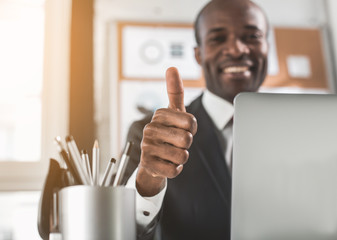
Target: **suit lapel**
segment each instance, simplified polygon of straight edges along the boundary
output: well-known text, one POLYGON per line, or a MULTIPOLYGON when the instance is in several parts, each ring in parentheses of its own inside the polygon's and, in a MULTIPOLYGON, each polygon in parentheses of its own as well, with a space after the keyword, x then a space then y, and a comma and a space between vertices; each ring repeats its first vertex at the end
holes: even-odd
POLYGON ((204 166, 204 168, 208 175, 209 175, 212 182, 215 186, 221 197, 225 202, 228 207, 230 206, 231 186, 231 178, 227 167, 225 161, 223 154, 223 150, 219 142, 218 137, 215 131, 217 130, 201 103, 201 97, 199 97, 188 109, 189 112, 193 114, 197 118, 198 124, 198 131, 194 138, 193 143, 191 147, 191 151, 197 153, 198 157, 204 166))

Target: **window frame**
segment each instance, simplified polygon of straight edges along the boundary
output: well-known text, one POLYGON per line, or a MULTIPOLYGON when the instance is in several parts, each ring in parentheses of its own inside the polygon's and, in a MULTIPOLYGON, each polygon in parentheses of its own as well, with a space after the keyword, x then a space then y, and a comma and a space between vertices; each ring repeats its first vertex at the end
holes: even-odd
POLYGON ((68 131, 69 87, 69 70, 70 34, 71 12, 72 1, 68 0, 45 0, 45 28, 44 48, 42 102, 41 157, 40 161, 34 162, 20 162, 6 161, 0 162, 0 191, 41 190, 47 173, 50 157, 58 158, 58 154, 53 140, 55 136, 65 137, 68 131))

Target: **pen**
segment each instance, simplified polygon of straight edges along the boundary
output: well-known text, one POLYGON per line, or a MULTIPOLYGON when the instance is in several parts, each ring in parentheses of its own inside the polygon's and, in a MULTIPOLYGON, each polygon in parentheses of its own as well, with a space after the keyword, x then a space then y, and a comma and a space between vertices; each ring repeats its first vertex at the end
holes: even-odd
POLYGON ((113 187, 119 185, 123 177, 126 166, 128 161, 131 148, 132 143, 131 142, 127 142, 119 164, 118 167, 116 175, 113 183, 113 187))
POLYGON ((111 159, 108 164, 105 172, 103 176, 102 183, 101 181, 101 186, 109 186, 111 180, 111 176, 113 171, 112 171, 116 162, 116 159, 112 158, 111 159))
POLYGON ((85 169, 87 173, 87 177, 89 178, 91 185, 93 185, 93 180, 92 176, 90 163, 89 158, 89 156, 86 150, 82 150, 81 152, 82 162, 85 169))
POLYGON ((73 177, 76 183, 83 184, 83 183, 76 168, 76 166, 74 162, 70 159, 68 154, 65 149, 61 141, 61 139, 58 135, 55 139, 56 144, 57 142, 57 147, 59 152, 61 156, 65 162, 70 173, 73 177))
POLYGON ((67 136, 66 139, 67 145, 71 156, 78 172, 80 178, 83 184, 88 185, 90 184, 90 181, 87 179, 87 175, 86 175, 81 163, 81 157, 75 141, 73 137, 71 136, 67 136))
POLYGON ((92 163, 93 181, 94 185, 99 185, 99 149, 98 142, 99 141, 95 140, 93 148, 92 157, 92 163))

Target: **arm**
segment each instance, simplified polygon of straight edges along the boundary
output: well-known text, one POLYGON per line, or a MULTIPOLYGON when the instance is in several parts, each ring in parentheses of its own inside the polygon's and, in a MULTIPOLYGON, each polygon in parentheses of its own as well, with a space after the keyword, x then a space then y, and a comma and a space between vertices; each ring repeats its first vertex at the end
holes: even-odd
POLYGON ((158 221, 161 207, 166 188, 166 184, 167 178, 175 178, 181 171, 188 158, 188 149, 191 145, 193 136, 196 132, 197 127, 196 120, 193 115, 186 113, 183 101, 183 91, 182 82, 176 69, 170 68, 167 72, 167 89, 170 103, 168 109, 161 109, 156 111, 152 118, 146 118, 133 124, 132 125, 128 134, 128 140, 133 141, 135 147, 131 155, 131 164, 128 176, 130 176, 134 168, 139 164, 139 169, 131 178, 128 182, 127 186, 137 190, 136 199, 136 214, 138 229, 138 239, 151 239, 154 233, 154 229, 158 221), (144 216, 144 211, 151 212, 149 216, 144 216), (145 127, 144 131, 140 131, 145 127))
POLYGON ((137 234, 137 239, 152 239, 154 232, 156 226, 159 220, 161 212, 160 212, 162 205, 164 196, 166 191, 166 187, 158 194, 152 197, 143 197, 137 192, 135 184, 136 180, 136 176, 138 169, 137 168, 128 181, 126 187, 136 190, 136 212, 137 234))

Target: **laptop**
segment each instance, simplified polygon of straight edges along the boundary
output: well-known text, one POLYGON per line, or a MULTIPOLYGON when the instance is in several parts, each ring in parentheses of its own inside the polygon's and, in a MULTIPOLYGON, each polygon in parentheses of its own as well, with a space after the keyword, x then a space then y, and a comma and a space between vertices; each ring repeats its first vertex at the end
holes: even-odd
POLYGON ((244 93, 237 96, 234 102, 235 110, 233 132, 233 150, 231 238, 233 240, 337 240, 337 95, 244 93))

